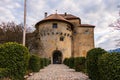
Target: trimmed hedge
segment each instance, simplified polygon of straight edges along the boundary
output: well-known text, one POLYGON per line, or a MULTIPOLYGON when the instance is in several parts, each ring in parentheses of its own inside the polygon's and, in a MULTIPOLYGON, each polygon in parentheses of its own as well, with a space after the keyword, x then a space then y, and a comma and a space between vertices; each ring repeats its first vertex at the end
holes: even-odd
POLYGON ((100 75, 100 80, 120 80, 120 53, 112 53, 108 54, 103 54, 99 59, 98 64, 100 75))
POLYGON ((74 68, 75 66, 74 60, 76 60, 72 57, 70 58, 69 59, 69 63, 68 63, 70 68, 74 68))
POLYGON ((75 69, 76 71, 80 71, 85 72, 85 68, 86 70, 85 65, 86 61, 85 57, 75 57, 77 58, 72 57, 70 58, 65 58, 65 61, 64 59, 63 63, 71 68, 75 69))
POLYGON ((99 72, 98 67, 98 58, 103 54, 107 52, 103 49, 99 48, 95 48, 93 49, 89 51, 88 51, 86 59, 87 72, 90 79, 93 80, 100 80, 99 72))
POLYGON ((84 57, 76 57, 75 60, 75 64, 74 62, 75 66, 75 70, 78 71, 80 71, 85 72, 86 67, 85 69, 86 58, 84 57))
POLYGON ((0 79, 6 78, 8 75, 8 70, 5 68, 0 68, 0 79))
POLYGON ((64 64, 68 66, 69 62, 67 61, 70 59, 66 58, 65 58, 63 62, 64 64))
POLYGON ((13 80, 23 80, 25 74, 28 66, 29 57, 29 53, 27 48, 17 43, 9 42, 7 43, 6 43, 0 46, 0 68, 7 68, 8 70, 8 76, 7 77, 11 78, 13 80))
POLYGON ((50 64, 51 61, 49 59, 45 58, 40 58, 39 56, 35 55, 31 55, 29 62, 29 65, 28 70, 34 72, 39 72, 39 70, 50 64))
POLYGON ((41 65, 40 61, 40 57, 39 57, 35 55, 31 55, 29 62, 29 70, 32 70, 34 72, 39 72, 40 68, 40 63, 41 65))
POLYGON ((43 64, 44 66, 48 66, 51 62, 52 61, 47 58, 42 58, 43 60, 43 64))

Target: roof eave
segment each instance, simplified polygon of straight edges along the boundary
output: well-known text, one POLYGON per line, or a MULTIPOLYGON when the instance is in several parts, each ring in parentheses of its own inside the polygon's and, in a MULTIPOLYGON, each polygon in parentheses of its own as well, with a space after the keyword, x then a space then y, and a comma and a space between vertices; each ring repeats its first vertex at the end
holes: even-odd
POLYGON ((35 26, 36 27, 40 24, 45 22, 48 21, 58 21, 65 22, 69 24, 70 24, 71 27, 73 27, 73 24, 67 21, 56 19, 48 19, 46 20, 42 20, 36 23, 35 26))

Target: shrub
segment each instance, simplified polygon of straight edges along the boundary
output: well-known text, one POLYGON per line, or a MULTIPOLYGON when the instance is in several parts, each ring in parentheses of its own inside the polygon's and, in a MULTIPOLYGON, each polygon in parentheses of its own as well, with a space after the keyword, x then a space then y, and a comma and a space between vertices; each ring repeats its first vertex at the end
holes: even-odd
POLYGON ((80 71, 85 72, 85 64, 86 60, 85 57, 76 57, 75 60, 75 69, 76 71, 80 71))
POLYGON ((98 64, 98 58, 103 54, 107 52, 103 49, 99 48, 95 48, 93 49, 89 51, 88 51, 86 59, 87 72, 90 79, 93 80, 100 80, 100 77, 99 79, 100 76, 99 77, 98 64))
POLYGON ((50 60, 46 58, 41 58, 40 61, 40 68, 43 68, 51 63, 51 60, 50 60))
POLYGON ((42 58, 40 58, 40 67, 41 69, 44 68, 44 59, 42 58))
POLYGON ((8 75, 8 70, 5 68, 0 68, 0 79, 6 78, 8 75))
POLYGON ((17 43, 9 42, 10 43, 6 43, 0 46, 0 67, 3 68, 7 68, 9 70, 8 75, 7 77, 11 78, 13 80, 23 80, 25 74, 28 66, 29 57, 29 53, 27 48, 17 43))
POLYGON ((100 80, 120 80, 120 53, 111 53, 113 54, 109 53, 111 54, 104 54, 99 58, 98 65, 100 73, 100 80))
POLYGON ((40 57, 39 57, 35 55, 31 55, 29 62, 29 70, 32 70, 34 72, 38 72, 40 69, 40 57))
POLYGON ((70 63, 68 63, 70 68, 74 68, 75 64, 74 66, 74 59, 76 59, 72 57, 68 59, 70 60, 68 62, 70 63))
POLYGON ((47 58, 43 58, 44 64, 44 66, 47 66, 48 65, 48 61, 47 58))
POLYGON ((66 66, 68 62, 68 58, 65 58, 63 62, 66 66))

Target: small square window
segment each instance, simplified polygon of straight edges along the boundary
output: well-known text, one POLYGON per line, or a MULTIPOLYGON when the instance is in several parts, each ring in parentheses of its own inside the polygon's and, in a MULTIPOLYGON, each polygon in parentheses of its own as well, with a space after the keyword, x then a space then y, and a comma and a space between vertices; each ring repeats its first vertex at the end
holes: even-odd
POLYGON ((53 23, 53 27, 52 25, 53 28, 57 28, 57 23, 53 23))
POLYGON ((59 34, 57 31, 56 34, 59 34))
POLYGON ((60 38, 60 41, 64 41, 64 37, 62 35, 60 38))
POLYGON ((54 35, 54 32, 52 32, 52 35, 54 35))
POLYGON ((90 33, 88 28, 87 31, 86 29, 84 33, 86 34, 89 34, 90 33))

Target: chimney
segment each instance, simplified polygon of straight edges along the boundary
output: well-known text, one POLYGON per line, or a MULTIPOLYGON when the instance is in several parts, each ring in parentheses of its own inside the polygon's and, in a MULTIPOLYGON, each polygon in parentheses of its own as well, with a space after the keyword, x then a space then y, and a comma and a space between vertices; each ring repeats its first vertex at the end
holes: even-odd
POLYGON ((67 15, 66 11, 64 15, 67 16, 67 15))
POLYGON ((45 19, 47 16, 47 12, 44 13, 45 19))

